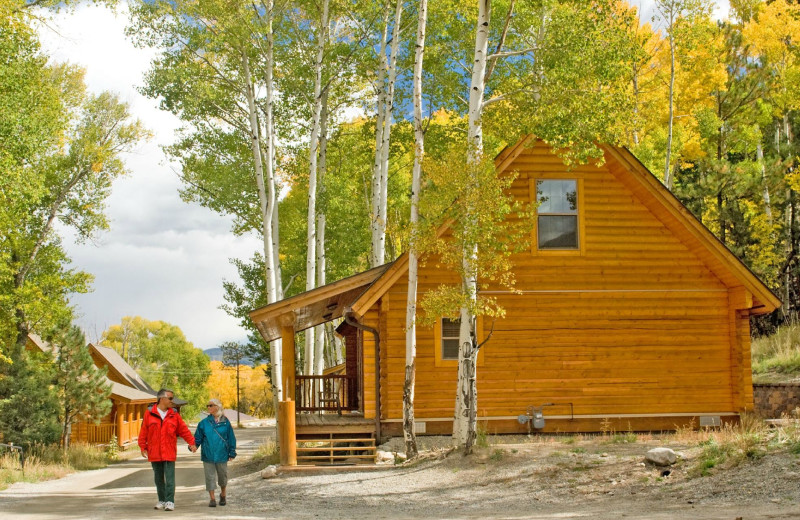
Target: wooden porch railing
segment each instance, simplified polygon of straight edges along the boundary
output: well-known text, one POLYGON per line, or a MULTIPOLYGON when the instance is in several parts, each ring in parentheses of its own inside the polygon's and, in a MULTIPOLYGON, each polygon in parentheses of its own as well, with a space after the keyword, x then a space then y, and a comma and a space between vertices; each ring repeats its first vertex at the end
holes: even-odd
POLYGON ((307 411, 313 412, 328 411, 347 411, 352 410, 353 396, 355 389, 355 379, 348 375, 332 375, 316 376, 296 375, 296 412, 307 411))
POLYGON ((72 441, 77 443, 98 444, 107 444, 115 432, 115 425, 112 423, 102 423, 97 425, 83 422, 73 425, 72 434, 72 441))

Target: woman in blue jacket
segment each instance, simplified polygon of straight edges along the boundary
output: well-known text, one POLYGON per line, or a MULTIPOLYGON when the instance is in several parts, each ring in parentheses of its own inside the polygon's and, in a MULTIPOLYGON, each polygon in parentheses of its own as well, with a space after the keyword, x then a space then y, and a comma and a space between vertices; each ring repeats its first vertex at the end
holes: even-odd
POLYGON ((232 425, 225 415, 221 402, 217 399, 210 399, 207 405, 209 415, 198 424, 195 434, 195 442, 201 449, 201 460, 203 461, 206 487, 210 497, 209 507, 216 507, 215 492, 217 479, 220 487, 220 506, 226 505, 227 467, 227 462, 236 457, 236 441, 232 425))

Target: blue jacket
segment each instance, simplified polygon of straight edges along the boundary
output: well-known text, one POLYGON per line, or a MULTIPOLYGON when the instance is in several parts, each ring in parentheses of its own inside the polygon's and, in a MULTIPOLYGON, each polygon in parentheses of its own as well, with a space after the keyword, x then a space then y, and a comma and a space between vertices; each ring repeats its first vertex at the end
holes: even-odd
POLYGON ((215 421, 213 416, 209 415, 198 424, 195 434, 195 444, 201 448, 201 460, 205 462, 220 463, 227 462, 229 458, 236 458, 236 441, 231 423, 224 415, 219 422, 215 421))

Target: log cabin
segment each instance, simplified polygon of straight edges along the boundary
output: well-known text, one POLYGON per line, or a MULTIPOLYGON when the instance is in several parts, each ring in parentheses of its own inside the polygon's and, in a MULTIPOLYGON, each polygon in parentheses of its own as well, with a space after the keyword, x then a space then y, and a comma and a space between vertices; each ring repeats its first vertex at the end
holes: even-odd
MULTIPOLYGON (((88 348, 96 368, 106 369, 106 383, 111 386, 110 399, 112 406, 108 414, 97 423, 92 420, 80 420, 72 425, 71 443, 101 445, 107 444, 115 437, 119 448, 124 449, 136 445, 144 416, 147 409, 156 403, 157 392, 113 349, 89 343, 88 348)), ((36 334, 30 333, 26 346, 27 350, 38 351, 52 355, 52 347, 36 334)), ((187 405, 186 401, 176 397, 173 402, 179 413, 182 406, 187 405)))
MULTIPOLYGON (((653 176, 627 149, 602 144, 603 165, 587 164, 569 169, 546 143, 528 136, 503 150, 494 161, 499 174, 517 173, 510 193, 521 202, 539 202, 526 251, 513 256, 517 293, 490 286, 487 290, 506 310, 505 318, 494 321, 492 338, 481 349, 477 368, 478 414, 481 425, 488 433, 635 431, 657 431, 734 421, 753 407, 749 317, 774 311, 781 301, 653 176), (524 421, 536 415, 544 420, 524 421)), ((282 338, 282 381, 287 397, 295 402, 297 440, 359 434, 381 437, 402 434, 402 392, 404 380, 407 254, 390 263, 255 310, 249 315, 266 341, 282 338), (346 373, 334 376, 296 376, 294 337, 299 330, 344 317, 337 330, 346 343, 346 373), (343 415, 325 415, 332 409, 318 399, 336 393, 343 415)), ((417 328, 415 416, 418 434, 451 434, 455 399, 458 323, 442 317, 433 328, 417 328)), ((442 283, 458 283, 457 277, 430 261, 420 265, 418 296, 442 283)), ((479 340, 490 326, 479 320, 479 340)))

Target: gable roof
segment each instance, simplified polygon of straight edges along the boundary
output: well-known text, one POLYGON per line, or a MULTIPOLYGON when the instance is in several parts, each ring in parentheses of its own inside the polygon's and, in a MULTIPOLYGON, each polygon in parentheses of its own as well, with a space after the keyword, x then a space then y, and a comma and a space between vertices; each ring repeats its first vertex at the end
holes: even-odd
POLYGON ((297 332, 343 316, 344 310, 393 264, 389 263, 288 298, 252 311, 249 315, 266 342, 281 338, 281 327, 292 326, 297 332))
MULTIPOLYGON (((688 236, 691 243, 687 245, 728 288, 743 287, 752 297, 752 301, 746 302, 752 314, 766 314, 781 306, 781 300, 735 255, 706 227, 626 148, 609 145, 599 145, 605 154, 606 166, 623 183, 671 230, 681 229, 687 231, 681 236, 688 236)), ((408 254, 404 252, 352 305, 352 311, 360 317, 408 270, 408 254)), ((504 172, 534 138, 528 134, 513 145, 507 147, 494 159, 498 174, 504 172)))
POLYGON ((131 388, 154 396, 156 392, 113 348, 90 344, 89 348, 95 363, 98 367, 107 366, 109 379, 131 388))
POLYGON ((681 229, 687 231, 691 241, 687 245, 728 288, 744 287, 752 296, 751 314, 765 314, 771 312, 781 306, 781 300, 689 210, 626 148, 602 144, 608 169, 614 174, 671 230, 681 229))

